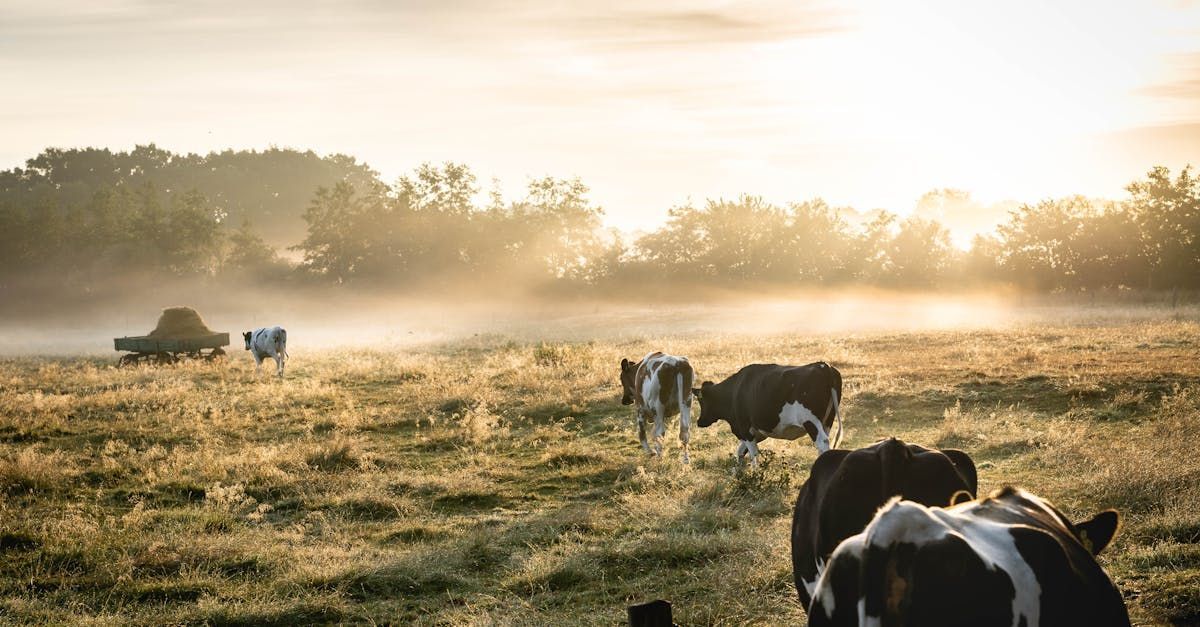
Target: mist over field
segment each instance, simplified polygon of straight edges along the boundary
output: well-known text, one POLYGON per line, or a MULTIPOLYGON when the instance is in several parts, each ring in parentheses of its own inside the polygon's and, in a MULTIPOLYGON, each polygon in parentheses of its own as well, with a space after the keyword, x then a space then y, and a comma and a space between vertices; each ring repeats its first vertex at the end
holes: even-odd
POLYGON ((335 348, 398 350, 484 336, 526 341, 622 341, 630 338, 794 335, 796 339, 935 331, 1001 329, 1049 323, 1194 319, 1200 314, 1200 304, 1166 295, 1095 301, 1077 297, 1038 297, 1009 292, 970 294, 902 293, 865 290, 777 293, 773 296, 729 294, 689 302, 685 295, 656 302, 636 300, 496 300, 438 295, 424 298, 376 297, 333 291, 318 296, 262 290, 246 301, 236 292, 155 289, 149 297, 85 308, 66 307, 23 316, 8 315, 0 323, 0 355, 61 355, 114 356, 112 338, 144 335, 152 330, 162 308, 183 304, 197 309, 212 330, 231 333, 235 358, 241 355, 240 332, 282 323, 289 331, 289 348, 293 353, 335 348))

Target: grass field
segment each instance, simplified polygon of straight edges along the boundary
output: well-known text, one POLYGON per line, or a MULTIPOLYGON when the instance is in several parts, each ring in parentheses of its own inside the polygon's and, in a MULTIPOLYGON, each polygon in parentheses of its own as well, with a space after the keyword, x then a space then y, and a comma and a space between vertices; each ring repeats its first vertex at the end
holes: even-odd
POLYGON ((1053 500, 1072 517, 1115 506, 1124 516, 1123 530, 1101 560, 1124 593, 1136 624, 1200 623, 1200 326, 1195 317, 1165 314, 1155 319, 1030 323, 989 330, 801 337, 794 335, 663 335, 549 344, 489 335, 399 351, 293 349, 286 380, 256 376, 245 353, 224 364, 115 369, 115 358, 5 358, 0 370, 0 621, 86 624, 388 622, 439 624, 612 624, 622 622, 626 604, 660 597, 673 601, 681 624, 783 624, 805 620, 790 580, 789 511, 816 453, 810 444, 767 441, 759 470, 734 474, 735 439, 724 424, 693 430, 692 467, 681 466, 673 420, 664 460, 649 460, 639 451, 631 409, 619 405, 618 362, 658 349, 689 356, 700 378, 718 379, 753 361, 829 361, 844 373, 846 447, 864 446, 891 434, 919 444, 966 449, 979 465, 981 493, 1012 482, 1053 500))

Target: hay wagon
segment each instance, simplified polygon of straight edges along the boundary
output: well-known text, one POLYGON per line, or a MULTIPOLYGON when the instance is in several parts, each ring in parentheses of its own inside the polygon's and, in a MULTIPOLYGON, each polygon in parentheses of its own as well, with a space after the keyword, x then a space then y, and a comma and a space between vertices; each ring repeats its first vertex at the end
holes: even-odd
POLYGON ((148 336, 123 337, 114 339, 114 346, 117 351, 128 351, 119 358, 118 366, 132 365, 143 363, 174 364, 185 358, 214 360, 226 354, 222 348, 230 344, 228 333, 213 333, 205 335, 183 338, 159 338, 148 336))

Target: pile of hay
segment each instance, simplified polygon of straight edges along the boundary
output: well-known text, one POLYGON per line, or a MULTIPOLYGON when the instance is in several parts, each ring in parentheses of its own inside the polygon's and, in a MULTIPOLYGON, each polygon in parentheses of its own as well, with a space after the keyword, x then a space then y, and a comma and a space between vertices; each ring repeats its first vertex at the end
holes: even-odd
POLYGON ((211 335, 216 333, 208 327, 198 313, 190 307, 171 307, 163 310, 155 329, 148 334, 149 337, 164 339, 179 339, 211 335))

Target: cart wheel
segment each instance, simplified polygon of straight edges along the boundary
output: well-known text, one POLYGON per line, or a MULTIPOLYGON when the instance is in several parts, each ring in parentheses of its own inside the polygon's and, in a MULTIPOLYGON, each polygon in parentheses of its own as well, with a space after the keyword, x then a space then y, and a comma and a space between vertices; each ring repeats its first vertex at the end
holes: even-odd
POLYGON ((218 347, 219 348, 215 348, 206 355, 206 360, 211 362, 224 357, 226 355, 225 351, 218 347))
POLYGON ((156 354, 156 363, 161 364, 175 364, 179 361, 178 357, 170 353, 161 352, 156 354))
POLYGON ((133 366, 137 364, 138 360, 138 355, 134 353, 128 353, 121 356, 118 361, 118 367, 133 366))

